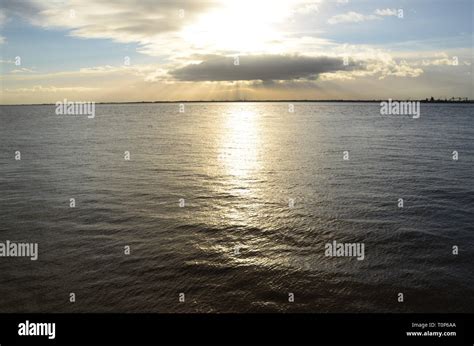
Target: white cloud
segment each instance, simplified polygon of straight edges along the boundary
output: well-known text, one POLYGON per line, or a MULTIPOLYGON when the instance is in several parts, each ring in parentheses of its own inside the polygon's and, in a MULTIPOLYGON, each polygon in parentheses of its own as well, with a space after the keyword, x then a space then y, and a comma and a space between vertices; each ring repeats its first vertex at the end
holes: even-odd
POLYGON ((61 92, 84 92, 91 91, 100 90, 100 88, 88 87, 64 87, 48 86, 36 85, 29 88, 13 88, 15 89, 8 88, 4 89, 4 92, 9 93, 24 93, 45 92, 51 92, 56 93, 61 92))
POLYGON ((368 15, 352 11, 345 13, 333 16, 334 17, 329 18, 328 23, 330 24, 349 23, 357 23, 372 20, 379 20, 383 17, 392 16, 397 16, 398 14, 396 9, 385 8, 387 9, 377 9, 373 12, 376 14, 368 14, 368 15))
POLYGON ((375 10, 375 14, 381 16, 397 16, 397 10, 395 9, 385 8, 387 9, 377 9, 375 10))
POLYGON ((316 0, 318 1, 304 2, 295 7, 294 12, 297 14, 305 14, 317 12, 319 11, 320 7, 319 7, 322 0, 316 0))
POLYGON ((351 11, 343 14, 336 15, 328 19, 328 23, 334 25, 334 24, 345 23, 357 23, 366 21, 371 20, 377 20, 381 18, 379 17, 371 14, 369 15, 365 15, 357 12, 351 11))
POLYGON ((160 69, 164 65, 154 64, 142 64, 140 65, 133 65, 127 66, 123 65, 117 66, 106 65, 100 66, 81 68, 77 70, 46 73, 40 73, 28 69, 24 69, 10 71, 11 73, 3 76, 3 79, 7 81, 33 81, 50 80, 52 79, 57 80, 78 79, 101 78, 119 76, 126 78, 133 76, 144 78, 160 69), (30 72, 26 74, 19 72, 30 72))
POLYGON ((18 68, 20 69, 15 69, 9 72, 12 73, 34 73, 35 71, 31 69, 25 68, 18 68))

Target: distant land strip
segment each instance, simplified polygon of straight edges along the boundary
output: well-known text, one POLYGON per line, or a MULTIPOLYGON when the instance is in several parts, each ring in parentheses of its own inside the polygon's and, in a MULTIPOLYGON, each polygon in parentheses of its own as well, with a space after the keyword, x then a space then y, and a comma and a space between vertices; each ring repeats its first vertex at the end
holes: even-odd
MULTIPOLYGON (((168 104, 191 103, 375 103, 386 102, 388 99, 372 100, 338 100, 333 99, 329 100, 187 100, 165 101, 131 101, 109 102, 95 102, 95 104, 168 104)), ((402 102, 407 101, 425 103, 431 103, 435 104, 439 103, 448 104, 469 104, 474 103, 474 100, 467 99, 463 98, 463 99, 419 99, 420 100, 412 99, 392 99, 392 101, 397 101, 402 102)), ((55 105, 55 103, 39 103, 35 104, 0 104, 0 106, 38 106, 55 105)), ((75 102, 81 102, 80 100, 75 102)))

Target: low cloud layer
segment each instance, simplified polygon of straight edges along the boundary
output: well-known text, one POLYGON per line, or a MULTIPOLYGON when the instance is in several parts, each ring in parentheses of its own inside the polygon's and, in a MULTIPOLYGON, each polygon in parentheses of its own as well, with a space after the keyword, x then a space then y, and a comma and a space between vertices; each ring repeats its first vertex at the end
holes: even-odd
POLYGON ((176 79, 182 81, 241 81, 260 80, 264 81, 281 80, 313 79, 322 73, 342 71, 349 71, 358 68, 363 68, 352 63, 345 65, 342 58, 332 57, 315 57, 292 55, 294 56, 282 55, 253 55, 247 56, 239 57, 238 65, 235 65, 235 58, 218 56, 210 58, 197 64, 192 64, 170 71, 170 74, 176 79))

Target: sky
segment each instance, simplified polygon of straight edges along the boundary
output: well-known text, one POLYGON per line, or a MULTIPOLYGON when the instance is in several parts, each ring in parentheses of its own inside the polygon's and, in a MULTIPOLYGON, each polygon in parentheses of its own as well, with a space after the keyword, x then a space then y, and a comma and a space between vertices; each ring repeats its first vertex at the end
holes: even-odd
POLYGON ((217 0, 209 1, 187 0, 0 0, 0 104, 53 103, 63 100, 105 102, 202 100, 407 99, 466 97, 473 99, 473 0, 313 0, 217 0))

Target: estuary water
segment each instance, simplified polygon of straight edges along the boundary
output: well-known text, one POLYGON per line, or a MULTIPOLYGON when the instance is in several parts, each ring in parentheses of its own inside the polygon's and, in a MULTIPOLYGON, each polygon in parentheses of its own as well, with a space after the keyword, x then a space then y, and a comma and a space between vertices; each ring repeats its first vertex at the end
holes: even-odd
POLYGON ((381 115, 378 103, 295 103, 291 113, 287 103, 185 103, 181 113, 178 104, 99 104, 92 120, 83 115, 55 115, 55 106, 0 106, 0 241, 38 243, 38 260, 22 257, 0 257, 0 312, 474 312, 474 136, 472 104, 421 104, 419 120, 409 116, 381 115), (364 244, 364 258, 326 256, 326 244, 334 242, 364 244), (75 293, 75 303, 70 302, 70 293, 75 293))

